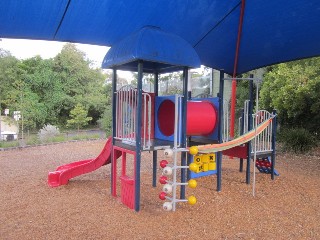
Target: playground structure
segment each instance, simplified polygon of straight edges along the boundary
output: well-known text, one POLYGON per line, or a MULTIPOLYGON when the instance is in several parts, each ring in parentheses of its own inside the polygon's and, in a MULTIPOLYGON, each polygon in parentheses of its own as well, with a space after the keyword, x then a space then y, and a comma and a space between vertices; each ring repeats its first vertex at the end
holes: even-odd
POLYGON ((140 175, 141 151, 153 151, 153 178, 152 185, 156 188, 158 163, 157 151, 162 150, 169 159, 160 161, 160 166, 163 168, 159 183, 164 184, 163 191, 159 193, 159 198, 164 201, 163 208, 168 211, 175 210, 178 203, 187 202, 192 205, 198 200, 193 196, 186 197, 186 187, 194 188, 198 183, 193 179, 211 175, 217 176, 217 191, 221 191, 222 175, 222 155, 240 158, 240 171, 243 171, 243 163, 246 159, 246 183, 250 184, 250 169, 252 158, 257 166, 261 167, 261 172, 269 173, 274 180, 276 114, 261 110, 253 114, 253 83, 256 79, 249 77, 250 90, 250 96, 245 105, 242 116, 239 120, 239 138, 230 138, 230 129, 229 104, 224 102, 224 81, 230 81, 224 77, 224 72, 220 71, 219 93, 217 97, 210 96, 199 98, 192 97, 188 91, 188 69, 199 67, 200 62, 193 48, 182 39, 153 27, 146 27, 124 39, 110 49, 103 62, 103 67, 113 69, 112 89, 113 93, 113 136, 108 140, 103 153, 95 160, 88 160, 60 167, 53 173, 49 174, 48 182, 52 187, 66 184, 70 178, 93 170, 107 163, 111 163, 111 192, 114 197, 118 197, 117 184, 120 183, 120 197, 123 204, 136 211, 140 211, 140 192, 141 180, 140 175), (183 94, 171 96, 158 96, 158 85, 159 75, 167 72, 183 70, 183 94), (127 86, 117 89, 117 70, 128 70, 138 72, 138 78, 137 87, 127 86), (153 93, 142 92, 142 83, 143 73, 154 73, 154 89, 153 93), (127 156, 132 154, 134 169, 131 175, 127 171, 127 156), (175 43, 166 48, 162 47, 163 42, 175 43), (176 196, 178 187, 180 187, 180 196, 176 196), (267 167, 268 171, 263 170, 262 166, 267 167), (121 176, 116 175, 121 169, 121 176), (180 155, 181 162, 177 163, 180 155), (178 179, 179 172, 182 178, 178 179), (268 165, 266 161, 261 159, 268 159, 268 165), (122 161, 120 166, 117 161, 122 161))

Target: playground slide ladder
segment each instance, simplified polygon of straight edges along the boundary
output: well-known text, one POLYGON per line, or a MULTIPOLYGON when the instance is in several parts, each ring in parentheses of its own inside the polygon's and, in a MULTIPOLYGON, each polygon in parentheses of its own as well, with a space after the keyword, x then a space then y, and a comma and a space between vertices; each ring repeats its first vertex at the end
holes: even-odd
POLYGON ((191 188, 196 188, 197 184, 196 180, 191 179, 187 182, 178 182, 177 179, 178 171, 182 169, 188 169, 190 166, 181 166, 177 164, 178 157, 178 153, 184 152, 188 151, 184 148, 179 147, 181 143, 179 138, 181 129, 179 129, 179 125, 178 123, 181 118, 181 96, 175 94, 175 110, 174 133, 174 144, 173 149, 168 148, 164 152, 165 156, 173 158, 173 163, 169 164, 167 160, 160 161, 160 167, 163 167, 162 175, 159 180, 161 184, 164 184, 162 193, 161 191, 158 197, 162 200, 166 200, 163 205, 163 209, 166 211, 175 211, 177 203, 182 202, 187 202, 191 205, 194 205, 196 202, 196 198, 192 195, 185 199, 178 199, 177 194, 177 187, 185 185, 191 188), (172 177, 172 180, 169 180, 168 177, 172 177))
MULTIPOLYGON (((272 163, 269 157, 265 157, 261 158, 258 158, 256 161, 256 167, 259 171, 260 173, 271 174, 272 172, 272 163)), ((279 175, 278 171, 274 169, 274 173, 276 176, 280 176, 279 175)))

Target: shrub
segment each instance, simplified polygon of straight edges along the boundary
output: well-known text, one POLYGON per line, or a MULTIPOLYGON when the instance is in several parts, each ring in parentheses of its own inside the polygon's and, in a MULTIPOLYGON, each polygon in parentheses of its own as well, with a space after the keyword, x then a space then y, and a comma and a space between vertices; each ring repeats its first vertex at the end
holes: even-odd
POLYGON ((100 128, 104 130, 105 131, 107 136, 111 135, 112 133, 112 109, 110 105, 108 105, 105 110, 105 111, 102 116, 102 118, 98 120, 98 122, 100 126, 100 128))
POLYGON ((49 125, 45 125, 38 133, 38 137, 41 142, 50 142, 50 139, 52 139, 58 135, 60 134, 59 128, 55 126, 48 124, 49 125))
POLYGON ((310 133, 310 132, 303 128, 293 128, 289 129, 284 129, 280 132, 278 137, 279 141, 283 143, 283 147, 287 150, 293 151, 293 152, 297 153, 301 153, 306 152, 310 150, 317 145, 317 142, 315 136, 310 133))

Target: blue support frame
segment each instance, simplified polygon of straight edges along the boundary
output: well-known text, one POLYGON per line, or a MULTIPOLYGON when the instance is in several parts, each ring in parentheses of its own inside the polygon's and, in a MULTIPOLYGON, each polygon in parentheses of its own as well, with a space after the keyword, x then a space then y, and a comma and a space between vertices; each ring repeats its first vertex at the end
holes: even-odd
MULTIPOLYGON (((117 97, 116 99, 117 83, 117 70, 115 67, 113 70, 112 87, 112 145, 116 144, 115 143, 116 131, 116 105, 117 97)), ((113 185, 113 171, 111 171, 111 186, 114 186, 113 185)), ((111 161, 111 169, 113 169, 113 161, 111 161)), ((112 193, 112 187, 111 188, 111 195, 112 193)), ((114 158, 114 157, 112 154, 112 158, 114 158)), ((113 150, 112 153, 113 154, 113 150)))
MULTIPOLYGON (((240 135, 243 135, 244 129, 244 109, 242 109, 241 112, 241 122, 240 131, 240 135)), ((240 158, 240 162, 239 171, 242 172, 243 172, 243 158, 240 158)))
MULTIPOLYGON (((219 113, 219 126, 218 139, 218 143, 222 143, 222 133, 223 115, 223 106, 224 88, 224 71, 222 70, 220 70, 220 75, 219 94, 219 106, 220 104, 219 113)), ((217 165, 217 191, 221 192, 222 173, 222 152, 218 152, 217 155, 216 163, 217 165)))
MULTIPOLYGON (((157 152, 155 149, 153 152, 153 173, 152 186, 155 187, 157 186, 157 152)), ((158 96, 158 86, 159 76, 158 72, 155 72, 154 75, 154 91, 155 97, 158 96)))
MULTIPOLYGON (((181 132, 181 139, 182 139, 181 143, 181 147, 184 148, 186 147, 187 135, 186 133, 187 129, 186 123, 187 117, 187 110, 188 90, 188 69, 186 66, 183 70, 183 92, 182 111, 182 118, 181 123, 182 121, 181 132)), ((181 166, 186 166, 187 161, 186 158, 186 153, 181 152, 181 166)), ((181 181, 182 183, 186 182, 186 169, 182 167, 181 172, 181 181)), ((180 195, 180 199, 185 199, 185 191, 186 187, 185 185, 181 185, 180 195)))
POLYGON ((136 121, 136 147, 135 151, 136 151, 135 172, 135 203, 134 207, 137 212, 140 210, 140 178, 141 158, 141 131, 142 111, 142 88, 143 68, 143 61, 139 61, 138 66, 138 73, 137 94, 138 98, 137 100, 136 121))
MULTIPOLYGON (((253 125, 252 124, 253 103, 253 81, 249 81, 249 104, 248 121, 248 131, 250 131, 251 130, 253 125)), ((250 174, 251 156, 251 141, 248 142, 247 159, 246 176, 246 183, 249 184, 250 184, 250 174)), ((254 75, 250 74, 250 78, 253 78, 253 76, 254 75)))

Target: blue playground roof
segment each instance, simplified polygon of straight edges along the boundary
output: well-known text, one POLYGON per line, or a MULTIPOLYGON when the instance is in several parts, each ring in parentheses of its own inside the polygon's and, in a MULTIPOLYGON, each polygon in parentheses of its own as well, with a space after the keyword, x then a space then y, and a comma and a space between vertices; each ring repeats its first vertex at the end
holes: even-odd
MULTIPOLYGON (((75 42, 111 46, 120 44, 121 40, 133 35, 146 26, 154 26, 169 35, 181 38, 189 44, 196 52, 202 64, 217 69, 223 69, 229 73, 233 73, 240 15, 242 0, 191 0, 187 1, 179 0, 141 0, 137 1, 127 0, 35 0, 31 1, 23 0, 16 1, 2 0, 0 10, 0 38, 13 38, 36 39, 75 42)), ((260 67, 287 61, 320 55, 320 0, 314 0, 253 0, 246 0, 244 10, 243 23, 239 53, 237 74, 260 67)), ((159 47, 160 41, 153 45, 159 47)), ((164 42, 163 48, 169 47, 164 42)))
POLYGON ((196 68, 200 67, 200 59, 192 46, 183 39, 178 36, 161 31, 161 29, 149 26, 144 28, 120 41, 109 50, 103 61, 102 66, 104 68, 109 68, 116 67, 121 70, 137 71, 137 64, 139 60, 144 60, 143 68, 144 72, 148 72, 150 73, 157 72, 159 73, 179 70, 178 66, 182 67, 187 66, 187 67, 196 68))

